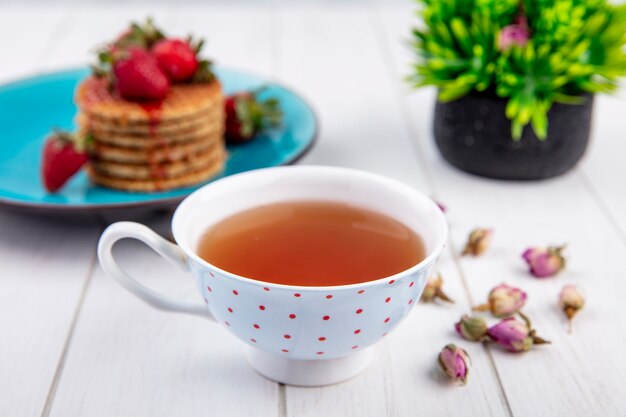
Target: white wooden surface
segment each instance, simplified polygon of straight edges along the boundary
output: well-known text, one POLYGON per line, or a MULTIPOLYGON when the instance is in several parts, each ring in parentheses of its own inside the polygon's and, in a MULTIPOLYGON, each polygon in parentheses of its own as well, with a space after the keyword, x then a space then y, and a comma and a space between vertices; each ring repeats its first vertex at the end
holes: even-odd
MULTIPOLYGON (((379 345, 376 361, 363 375, 340 385, 310 389, 286 387, 265 380, 249 369, 236 342, 221 328, 198 319, 152 311, 105 277, 95 261, 95 244, 106 220, 95 216, 91 222, 64 223, 34 216, 0 212, 0 416, 277 416, 609 416, 626 416, 626 365, 622 358, 626 343, 626 282, 623 278, 626 267, 626 177, 624 129, 625 95, 598 98, 592 147, 582 164, 567 176, 539 183, 511 183, 480 179, 460 173, 444 163, 434 147, 430 131, 434 94, 430 89, 411 93, 402 82, 412 56, 403 44, 413 19, 410 4, 390 3, 323 5, 267 2, 260 5, 106 6, 0 6, 0 81, 46 70, 85 64, 90 47, 107 38, 130 19, 152 14, 170 33, 194 33, 208 37, 207 52, 222 65, 252 71, 294 87, 315 105, 322 126, 318 144, 301 163, 355 167, 397 178, 447 203, 452 235, 448 251, 438 265, 456 305, 418 305, 404 324, 379 345), (520 286, 529 292, 528 312, 540 333, 554 343, 520 356, 460 341, 451 325, 501 281, 520 286), (564 274, 552 280, 538 281, 528 277, 518 256, 527 245, 568 242, 569 265, 564 274), (435 368, 435 354, 448 341, 463 344, 475 362, 467 387, 449 386, 435 368), (555 305, 560 286, 572 282, 585 287, 589 304, 576 320, 573 335, 566 334, 564 320, 555 305), (479 224, 496 228, 494 247, 481 259, 459 258, 457 254, 469 230, 479 224)), ((191 280, 136 243, 127 242, 118 249, 126 267, 161 289, 194 299, 191 280)), ((168 234, 168 215, 154 215, 144 220, 164 235, 168 234)))

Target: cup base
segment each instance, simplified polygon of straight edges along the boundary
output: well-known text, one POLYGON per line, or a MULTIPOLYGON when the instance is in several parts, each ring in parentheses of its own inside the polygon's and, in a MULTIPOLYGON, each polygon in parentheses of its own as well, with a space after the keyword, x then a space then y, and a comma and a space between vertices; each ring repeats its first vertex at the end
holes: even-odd
POLYGON ((254 370, 263 376, 271 380, 288 385, 310 387, 328 385, 345 381, 357 375, 367 368, 373 357, 374 352, 372 347, 364 349, 347 356, 338 358, 321 360, 304 360, 292 359, 268 353, 248 346, 245 353, 248 361, 254 370))

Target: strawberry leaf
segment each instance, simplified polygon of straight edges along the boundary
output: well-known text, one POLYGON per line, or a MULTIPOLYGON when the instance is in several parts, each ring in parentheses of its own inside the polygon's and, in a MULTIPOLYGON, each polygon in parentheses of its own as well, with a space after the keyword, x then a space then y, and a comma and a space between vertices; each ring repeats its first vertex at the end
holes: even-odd
POLYGON ((208 60, 201 60, 198 64, 198 68, 195 73, 192 79, 192 83, 207 83, 211 82, 216 78, 212 70, 212 62, 208 60))

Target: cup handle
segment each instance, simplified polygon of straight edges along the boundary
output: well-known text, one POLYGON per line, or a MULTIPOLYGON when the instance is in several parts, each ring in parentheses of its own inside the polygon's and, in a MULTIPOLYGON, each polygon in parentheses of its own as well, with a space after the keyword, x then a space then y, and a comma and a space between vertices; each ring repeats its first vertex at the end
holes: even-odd
POLYGON ((144 243, 160 255, 178 267, 186 271, 190 270, 186 255, 179 246, 164 239, 147 227, 141 224, 133 222, 118 222, 111 225, 103 232, 98 245, 98 257, 103 270, 125 288, 151 306, 161 310, 185 313, 196 315, 216 321, 207 307, 201 304, 180 301, 161 294, 141 284, 122 269, 118 265, 112 253, 113 245, 121 239, 128 238, 136 239, 144 243))

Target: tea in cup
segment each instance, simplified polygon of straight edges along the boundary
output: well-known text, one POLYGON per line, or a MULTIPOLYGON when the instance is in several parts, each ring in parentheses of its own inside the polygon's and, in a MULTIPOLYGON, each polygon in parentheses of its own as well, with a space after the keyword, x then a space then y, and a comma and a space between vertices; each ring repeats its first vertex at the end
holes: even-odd
POLYGON ((220 179, 195 191, 179 205, 171 222, 176 245, 160 237, 143 225, 129 222, 114 223, 104 232, 99 242, 98 253, 103 269, 123 286, 151 305, 160 309, 201 315, 222 325, 246 345, 248 361, 257 372, 273 380, 291 385, 312 386, 331 384, 353 377, 367 367, 373 355, 372 347, 405 318, 423 291, 429 270, 440 254, 447 238, 447 223, 441 211, 431 199, 407 185, 378 175, 349 169, 314 166, 294 166, 256 170, 220 179), (192 273, 203 303, 191 304, 162 295, 142 285, 120 268, 114 259, 111 250, 115 242, 124 238, 134 238, 142 241, 164 257, 192 273))

